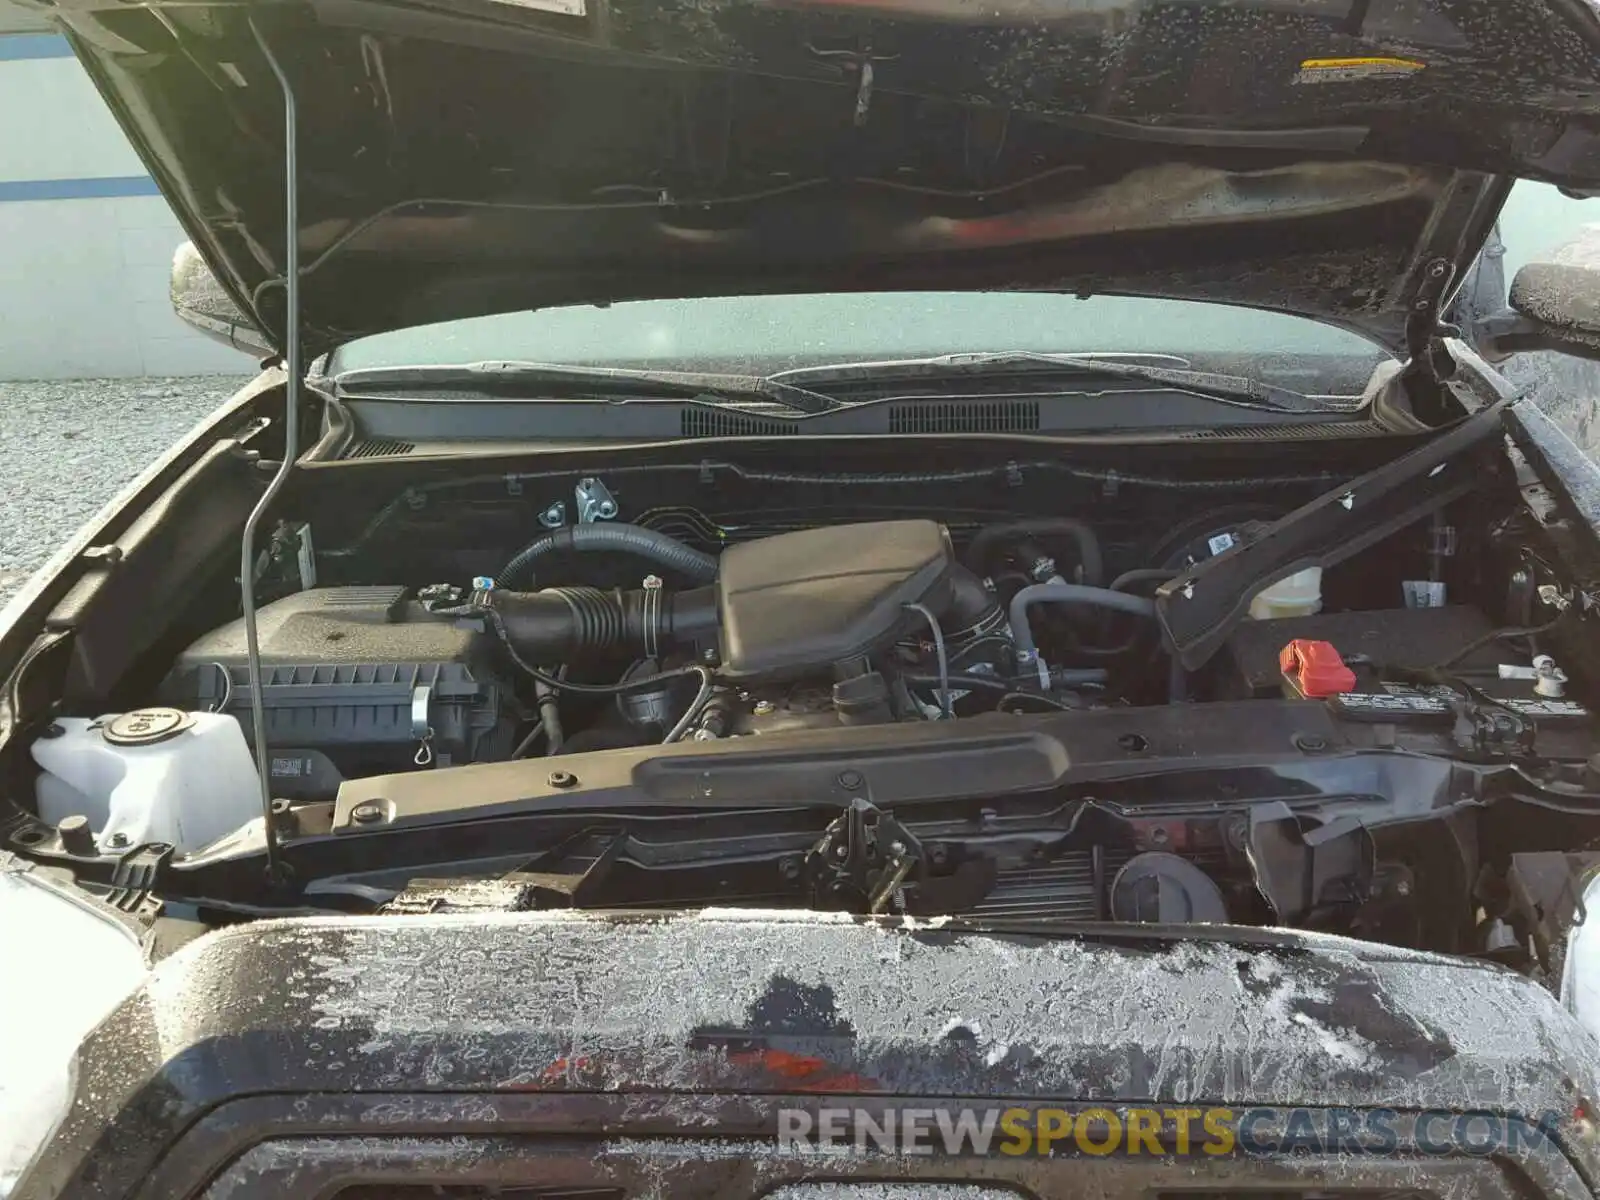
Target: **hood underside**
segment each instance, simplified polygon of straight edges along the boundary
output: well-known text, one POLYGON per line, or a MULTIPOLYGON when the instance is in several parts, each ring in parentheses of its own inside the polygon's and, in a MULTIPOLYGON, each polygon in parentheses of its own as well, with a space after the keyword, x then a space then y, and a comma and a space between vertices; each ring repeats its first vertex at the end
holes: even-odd
POLYGON ((1514 175, 1600 189, 1600 13, 1585 0, 1268 0, 1162 3, 1139 0, 881 0, 876 4, 739 0, 313 0, 309 3, 131 5, 90 0, 52 10, 223 285, 278 345, 284 330, 284 98, 267 53, 280 65, 297 101, 301 325, 309 352, 403 325, 531 307, 652 297, 894 289, 1030 289, 1194 297, 1313 315, 1402 348, 1418 286, 1462 268, 1477 251, 1514 175))

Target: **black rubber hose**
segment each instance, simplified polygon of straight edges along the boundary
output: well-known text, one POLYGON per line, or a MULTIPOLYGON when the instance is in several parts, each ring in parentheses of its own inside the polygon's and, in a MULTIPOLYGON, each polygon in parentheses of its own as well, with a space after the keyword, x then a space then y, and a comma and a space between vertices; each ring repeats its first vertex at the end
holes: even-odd
MULTIPOLYGON (((1112 591, 1123 592, 1142 584, 1165 583, 1177 577, 1182 572, 1172 569, 1155 568, 1130 570, 1118 576, 1109 586, 1112 591)), ((1141 637, 1140 631, 1136 630, 1119 644, 1078 646, 1073 653, 1083 657, 1101 659, 1118 657, 1132 652, 1138 647, 1141 637)))
POLYGON ((657 688, 664 682, 692 675, 703 676, 704 669, 698 666, 688 666, 651 675, 628 678, 611 685, 595 685, 575 683, 546 672, 528 661, 521 654, 508 636, 501 614, 491 606, 481 610, 514 664, 536 682, 545 684, 557 690, 595 696, 613 696, 657 688))
POLYGON ((624 523, 590 523, 555 530, 540 537, 525 547, 507 563, 495 581, 498 587, 511 587, 536 558, 554 552, 610 551, 633 554, 666 569, 678 571, 699 582, 711 583, 717 576, 717 558, 689 546, 659 531, 624 523))
POLYGON ((565 739, 559 711, 558 693, 554 688, 542 683, 535 683, 535 691, 541 716, 541 720, 546 736, 546 756, 560 755, 565 739))
POLYGON ((1166 568, 1147 568, 1127 571, 1120 575, 1109 585, 1111 590, 1121 592, 1126 591, 1138 584, 1147 583, 1166 583, 1180 575, 1182 571, 1166 568))
MULTIPOLYGON (((964 690, 1016 694, 1019 685, 1017 681, 990 676, 953 673, 948 676, 950 689, 954 691, 964 690)), ((1104 669, 1087 668, 1052 671, 1052 681, 1055 686, 1068 688, 1107 683, 1110 674, 1104 669)), ((900 676, 908 685, 937 691, 941 686, 941 676, 924 674, 908 674, 900 676)))
POLYGON ((1027 537, 1045 538, 1062 537, 1072 538, 1076 545, 1083 584, 1096 587, 1103 582, 1104 574, 1103 560, 1097 536, 1087 523, 1069 518, 1039 518, 983 527, 975 534, 967 549, 965 563, 977 576, 984 577, 989 574, 989 561, 997 546, 1006 542, 1027 537))
POLYGON ((1154 618, 1157 612, 1153 600, 1107 589, 1066 584, 1042 584, 1023 589, 1012 598, 1009 609, 1009 618, 1019 662, 1023 664, 1034 663, 1037 658, 1037 649, 1028 617, 1028 610, 1035 605, 1047 603, 1073 604, 1100 608, 1154 618))
POLYGON ((585 655, 625 651, 636 656, 656 658, 666 647, 714 641, 717 627, 717 609, 714 588, 704 588, 675 593, 663 589, 608 592, 593 588, 553 588, 535 592, 512 591, 496 587, 486 593, 486 604, 498 617, 506 639, 516 651, 535 663, 566 662, 585 655))

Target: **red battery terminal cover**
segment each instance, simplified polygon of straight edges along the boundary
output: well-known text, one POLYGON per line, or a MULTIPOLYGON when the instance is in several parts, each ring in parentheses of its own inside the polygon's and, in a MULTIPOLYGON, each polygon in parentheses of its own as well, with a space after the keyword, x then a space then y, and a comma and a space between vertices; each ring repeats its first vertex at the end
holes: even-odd
POLYGON ((1284 675, 1302 696, 1315 699, 1356 691, 1357 682, 1355 674, 1344 662, 1341 654, 1332 643, 1297 638, 1280 651, 1280 666, 1284 675))

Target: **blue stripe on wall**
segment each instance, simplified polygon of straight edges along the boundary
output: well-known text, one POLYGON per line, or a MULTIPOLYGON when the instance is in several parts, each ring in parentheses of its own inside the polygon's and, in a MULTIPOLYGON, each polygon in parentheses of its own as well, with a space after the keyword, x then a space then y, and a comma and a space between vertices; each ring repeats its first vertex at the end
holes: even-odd
POLYGON ((101 198, 141 197, 158 195, 159 191, 153 179, 146 176, 74 179, 0 181, 0 202, 43 201, 101 198))
POLYGON ((16 35, 0 35, 0 61, 18 61, 22 60, 72 57, 72 52, 66 39, 60 35, 50 34, 20 34, 16 35))
MULTIPOLYGON (((139 197, 159 194, 153 180, 146 176, 79 179, 0 180, 0 202, 52 201, 78 199, 139 197)), ((0 62, 73 57, 66 37, 55 34, 0 34, 0 62)))

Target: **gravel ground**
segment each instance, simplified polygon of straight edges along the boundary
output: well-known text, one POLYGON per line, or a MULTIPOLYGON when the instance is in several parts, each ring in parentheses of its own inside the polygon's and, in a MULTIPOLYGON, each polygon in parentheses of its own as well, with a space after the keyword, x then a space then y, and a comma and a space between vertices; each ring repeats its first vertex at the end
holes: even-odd
POLYGON ((133 476, 239 388, 246 378, 212 376, 192 378, 0 382, 0 570, 0 605, 46 559, 133 476))

